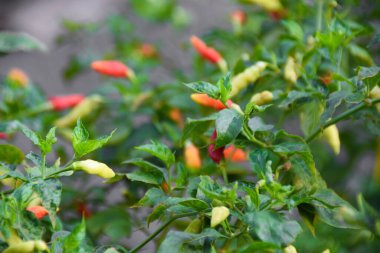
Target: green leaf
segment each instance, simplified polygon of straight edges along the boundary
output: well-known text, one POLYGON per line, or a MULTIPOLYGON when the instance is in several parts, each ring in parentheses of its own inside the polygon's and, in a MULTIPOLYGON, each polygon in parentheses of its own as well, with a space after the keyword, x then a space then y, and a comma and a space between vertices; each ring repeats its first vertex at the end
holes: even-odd
POLYGON ((288 32, 287 34, 288 34, 296 39, 301 42, 302 42, 304 37, 304 33, 302 28, 297 22, 290 20, 283 20, 280 22, 284 25, 288 32))
POLYGON ((191 198, 187 198, 180 202, 179 203, 179 204, 184 206, 189 207, 199 212, 200 212, 210 207, 205 201, 199 199, 191 198))
POLYGON ((31 140, 36 146, 40 146, 42 144, 40 143, 41 137, 39 136, 33 131, 29 128, 23 124, 19 122, 17 122, 17 127, 23 132, 25 136, 31 140))
POLYGON ((218 99, 220 94, 220 92, 218 88, 212 84, 207 82, 201 81, 197 82, 196 82, 184 84, 185 85, 194 91, 198 93, 203 93, 208 95, 213 98, 218 99))
POLYGON ((60 180, 54 178, 54 179, 41 180, 39 183, 34 186, 35 189, 41 197, 42 201, 42 205, 49 211, 49 216, 53 224, 55 224, 56 218, 56 213, 61 201, 62 188, 62 184, 60 180))
POLYGON ((165 163, 166 167, 168 168, 175 162, 175 158, 174 155, 168 147, 162 143, 151 141, 151 144, 147 144, 136 147, 137 150, 140 150, 148 153, 156 157, 165 163))
POLYGON ((108 236, 114 241, 119 240, 130 235, 132 231, 132 226, 130 217, 128 213, 125 209, 125 206, 117 205, 112 207, 108 208, 97 213, 87 220, 86 220, 88 232, 93 235, 98 235, 104 232, 108 236))
POLYGON ((269 155, 268 150, 264 149, 256 149, 249 154, 249 157, 253 171, 262 179, 263 179, 267 176, 265 176, 267 173, 267 169, 266 165, 268 160, 269 155))
POLYGON ((379 44, 380 40, 380 34, 376 34, 371 40, 367 46, 367 48, 370 48, 374 46, 375 45, 379 44))
POLYGON ((232 142, 237 136, 241 131, 243 126, 243 116, 233 109, 225 109, 221 111, 220 111, 218 116, 216 120, 216 127, 217 135, 216 144, 216 148, 223 146, 232 142))
POLYGON ((314 100, 311 102, 303 105, 302 109, 301 118, 301 128, 303 132, 306 136, 309 136, 313 131, 315 129, 319 126, 320 122, 321 114, 322 114, 323 106, 320 101, 316 100, 314 100))
POLYGON ((136 207, 140 206, 151 207, 156 205, 161 202, 165 201, 167 198, 166 194, 159 188, 150 188, 145 194, 143 198, 141 198, 137 204, 134 206, 136 207))
POLYGON ((213 241, 219 238, 228 238, 215 230, 208 228, 203 231, 202 233, 198 234, 188 233, 176 231, 170 231, 160 246, 157 252, 160 253, 180 253, 203 252, 205 240, 209 240, 213 241))
MULTIPOLYGON (((262 251, 266 252, 266 250, 273 250, 279 249, 281 248, 277 245, 272 243, 266 242, 252 242, 244 246, 239 249, 238 253, 245 253, 260 252, 262 251)), ((270 252, 272 251, 268 251, 270 252)))
POLYGON ((317 189, 313 196, 316 200, 312 201, 317 213, 322 221, 331 226, 341 228, 349 228, 353 229, 362 228, 361 224, 360 226, 361 218, 359 212, 351 206, 348 202, 339 197, 333 190, 325 188, 327 189, 317 189))
POLYGON ((295 240, 297 235, 302 231, 301 226, 295 221, 290 221, 285 219, 281 214, 269 211, 261 211, 255 212, 246 213, 243 218, 245 222, 249 225, 249 230, 251 234, 258 237, 261 241, 275 244, 279 246, 291 244, 295 240))
POLYGON ((261 117, 253 117, 248 121, 248 125, 250 129, 254 132, 263 132, 268 131, 273 129, 274 127, 273 125, 265 124, 261 117))
POLYGON ((218 81, 217 86, 219 87, 220 93, 220 100, 224 103, 226 103, 230 96, 230 93, 232 89, 231 78, 231 74, 230 72, 228 73, 218 81))
POLYGON ((295 103, 297 104, 301 104, 309 101, 310 99, 310 93, 306 92, 296 91, 292 91, 288 93, 286 99, 279 104, 279 107, 282 108, 286 109, 291 106, 290 105, 295 103))
POLYGON ((350 50, 351 55, 365 63, 369 65, 370 66, 374 65, 374 62, 371 56, 368 51, 361 47, 355 44, 351 43, 348 46, 349 52, 350 50))
POLYGON ((18 148, 17 147, 10 144, 0 144, 0 161, 9 164, 20 164, 25 158, 25 157, 22 151, 18 148))
POLYGON ((129 173, 126 174, 127 178, 133 181, 137 181, 147 183, 147 184, 160 185, 164 181, 164 177, 162 172, 158 170, 154 169, 150 167, 148 169, 148 167, 146 168, 129 173))
POLYGON ((8 32, 0 32, 0 53, 9 53, 19 51, 27 51, 38 50, 42 51, 46 50, 46 46, 35 38, 29 35, 24 33, 8 32))
POLYGON ((113 134, 116 130, 112 131, 110 135, 101 137, 95 140, 91 140, 90 141, 88 132, 85 128, 81 121, 78 118, 77 124, 73 131, 73 139, 72 143, 76 159, 77 158, 79 158, 83 156, 100 148, 107 143, 112 136, 113 134))
POLYGON ((65 238, 63 242, 63 252, 73 252, 84 253, 84 249, 82 249, 82 245, 86 244, 85 243, 86 230, 85 223, 85 219, 82 219, 82 222, 75 227, 71 233, 67 236, 65 238))
POLYGON ((198 136, 208 129, 209 126, 211 122, 215 121, 218 116, 218 114, 216 113, 209 116, 203 118, 197 119, 195 119, 187 118, 182 137, 182 141, 184 141, 194 136, 198 136))
POLYGON ((52 144, 56 143, 57 142, 57 138, 55 137, 55 133, 56 127, 52 127, 54 128, 51 128, 46 136, 45 140, 41 139, 40 140, 40 145, 41 151, 43 154, 47 154, 47 153, 51 152, 52 148, 52 144))
POLYGON ((356 70, 358 78, 364 82, 368 87, 369 91, 370 90, 380 82, 380 67, 358 67, 356 70))

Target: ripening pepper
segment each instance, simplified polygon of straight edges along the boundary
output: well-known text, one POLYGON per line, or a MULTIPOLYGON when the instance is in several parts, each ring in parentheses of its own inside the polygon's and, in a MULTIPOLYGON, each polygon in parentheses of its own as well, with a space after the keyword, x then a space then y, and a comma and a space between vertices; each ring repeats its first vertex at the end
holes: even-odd
POLYGON ((228 208, 224 206, 213 207, 211 214, 211 226, 212 228, 215 227, 221 223, 225 220, 227 219, 230 214, 230 212, 228 208))
POLYGON ((25 209, 33 213, 38 220, 40 220, 49 213, 47 209, 45 207, 41 206, 30 206, 25 209))
POLYGON ((262 92, 254 94, 251 99, 250 102, 254 102, 255 104, 260 106, 261 105, 267 104, 273 101, 273 96, 272 92, 268 91, 262 91, 262 92))
POLYGON ((227 69, 227 64, 226 62, 218 51, 211 47, 208 47, 205 42, 202 41, 202 40, 195 36, 191 36, 190 40, 193 46, 200 55, 206 60, 214 64, 218 65, 218 66, 222 71, 226 71, 227 69))
POLYGON ((69 127, 73 125, 77 122, 77 119, 82 118, 82 119, 98 109, 102 103, 103 102, 103 98, 101 96, 97 95, 92 95, 87 97, 74 107, 68 114, 54 122, 54 124, 58 127, 69 127))
POLYGON ((219 110, 225 109, 226 107, 222 102, 216 99, 214 99, 205 94, 196 93, 191 95, 191 99, 198 104, 202 105, 202 106, 214 108, 214 109, 219 110))
POLYGON ((255 4, 261 7, 267 11, 271 11, 270 12, 274 11, 278 11, 283 9, 282 5, 280 1, 281 0, 249 0, 247 1, 255 4))
POLYGON ((284 248, 283 252, 286 253, 297 253, 297 252, 296 248, 292 245, 289 245, 285 248, 284 248))
POLYGON ((323 130, 323 137, 327 142, 330 146, 335 154, 338 155, 340 152, 340 143, 339 132, 337 127, 334 123, 334 125, 332 125, 323 130))
POLYGON ((202 163, 199 150, 192 142, 188 141, 185 144, 184 156, 185 160, 185 164, 188 168, 197 170, 201 168, 202 164, 202 163))
POLYGON ((265 62, 260 61, 255 64, 247 68, 242 72, 233 77, 231 81, 232 87, 231 94, 230 92, 231 97, 237 95, 240 91, 244 89, 251 83, 257 80, 260 76, 267 66, 267 62, 265 62))
POLYGON ((245 153, 243 149, 238 148, 233 145, 231 145, 224 149, 224 150, 223 154, 225 159, 234 162, 244 162, 248 160, 247 154, 245 153))
POLYGON ((95 61, 91 63, 91 68, 97 72, 104 75, 119 78, 126 78, 133 79, 134 77, 134 72, 124 64, 122 62, 115 60, 98 60, 100 61, 95 61))
POLYGON ((240 10, 236 10, 231 13, 231 18, 232 22, 237 24, 241 26, 242 25, 246 22, 247 18, 247 17, 244 11, 240 10))
POLYGON ((157 56, 157 51, 155 47, 151 44, 147 43, 142 43, 139 48, 139 51, 141 55, 145 58, 152 58, 156 56, 157 56))
POLYGON ((319 77, 319 79, 323 84, 327 86, 330 85, 333 79, 333 76, 331 72, 328 72, 323 75, 319 77))
POLYGON ((92 215, 92 213, 88 206, 87 207, 86 203, 82 202, 78 202, 76 208, 77 211, 80 215, 85 217, 86 218, 90 218, 92 215))
POLYGON ((60 111, 71 108, 75 106, 85 99, 85 96, 84 96, 80 94, 70 94, 72 95, 54 96, 53 96, 48 99, 54 111, 60 111))
POLYGON ((170 189, 168 183, 165 181, 164 180, 161 184, 161 188, 165 193, 169 193, 170 191, 170 189))
POLYGON ((170 119, 176 123, 178 127, 183 128, 184 122, 182 114, 180 110, 181 109, 176 108, 172 108, 169 112, 169 115, 170 119))
POLYGON ((37 241, 23 241, 18 243, 12 244, 7 248, 2 252, 4 253, 33 253, 36 251, 48 251, 48 247, 45 242, 40 240, 35 240, 37 241))
POLYGON ((216 130, 215 129, 211 137, 212 144, 211 142, 208 147, 208 152, 209 156, 215 163, 219 164, 224 157, 224 151, 225 147, 223 146, 224 147, 215 148, 215 144, 214 141, 216 140, 217 134, 216 130))
MULTIPOLYGON (((378 85, 374 87, 370 92, 370 96, 373 100, 374 99, 380 98, 380 88, 378 85)), ((380 113, 380 103, 377 103, 376 106, 378 112, 380 113)))
POLYGON ((105 164, 93 160, 87 159, 88 160, 74 162, 72 166, 73 166, 74 170, 81 170, 89 174, 93 174, 106 179, 113 178, 115 175, 114 171, 105 164))
POLYGON ((9 72, 7 76, 7 78, 10 82, 11 83, 19 87, 23 87, 23 88, 27 87, 29 83, 29 79, 25 72, 20 69, 16 68, 12 68, 9 72))
POLYGON ((297 70, 297 66, 294 58, 290 56, 287 59, 284 70, 284 76, 285 80, 289 81, 290 83, 295 84, 297 81, 298 77, 297 70))

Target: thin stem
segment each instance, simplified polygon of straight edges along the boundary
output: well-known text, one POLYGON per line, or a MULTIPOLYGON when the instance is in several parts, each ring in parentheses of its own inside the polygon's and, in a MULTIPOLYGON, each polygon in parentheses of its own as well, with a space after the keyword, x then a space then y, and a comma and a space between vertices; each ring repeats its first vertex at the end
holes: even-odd
POLYGON ((45 167, 46 161, 46 155, 44 154, 42 154, 42 164, 41 171, 42 179, 45 179, 45 169, 46 165, 45 167))
POLYGON ((257 144, 262 147, 267 147, 267 144, 263 142, 262 142, 254 137, 254 136, 249 129, 246 123, 244 121, 243 126, 243 132, 249 140, 256 144, 257 144))
POLYGON ((321 31, 322 27, 322 23, 323 9, 323 0, 317 0, 317 8, 316 25, 316 30, 317 32, 321 31))
POLYGON ((374 105, 380 102, 380 97, 376 99, 370 100, 366 100, 362 102, 348 110, 342 113, 341 114, 325 123, 324 125, 317 129, 307 138, 306 137, 306 142, 309 143, 316 137, 326 128, 334 124, 347 118, 353 114, 361 110, 366 107, 374 105))
POLYGON ((70 162, 70 163, 65 166, 65 167, 58 171, 52 173, 47 176, 46 179, 51 178, 61 173, 73 170, 72 167, 72 162, 70 162))
POLYGON ((131 250, 130 249, 129 253, 133 253, 137 252, 154 238, 159 234, 168 226, 174 221, 180 218, 191 216, 198 214, 198 212, 192 212, 190 213, 177 215, 172 218, 165 223, 160 226, 157 230, 148 237, 141 243, 137 246, 131 250))
POLYGON ((219 165, 219 167, 222 173, 223 179, 225 184, 228 184, 228 178, 226 168, 225 163, 223 160, 219 165))

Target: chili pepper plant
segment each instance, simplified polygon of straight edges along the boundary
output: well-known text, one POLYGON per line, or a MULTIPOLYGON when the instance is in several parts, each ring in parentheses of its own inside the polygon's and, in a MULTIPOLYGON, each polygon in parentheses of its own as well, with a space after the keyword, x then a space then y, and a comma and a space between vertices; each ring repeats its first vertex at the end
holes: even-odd
MULTIPOLYGON (((171 26, 183 39, 179 48, 187 53, 190 69, 181 69, 161 53, 165 46, 146 41, 134 28, 135 24, 123 13, 113 15, 100 22, 85 23, 63 20, 65 31, 57 39, 58 45, 69 43, 84 43, 87 38, 95 39, 105 32, 112 42, 104 53, 90 47, 83 53, 72 56, 61 76, 68 83, 87 72, 98 76, 100 87, 83 94, 58 94, 49 98, 23 70, 14 68, 8 72, 1 70, 0 91, 0 249, 4 252, 130 252, 226 252, 237 253, 262 252, 378 252, 380 247, 380 186, 380 101, 379 34, 378 21, 380 5, 377 1, 336 1, 244 0, 234 1, 236 9, 224 18, 231 22, 228 28, 213 28, 204 34, 191 34, 186 32, 191 23, 190 16, 177 0, 154 1, 134 0, 127 4, 140 20, 148 20, 153 27, 171 26), (157 68, 164 69, 170 78, 163 82, 149 75, 157 68), (20 138, 25 145, 17 146, 20 138)), ((24 33, 2 31, 0 35, 0 53, 5 55, 19 51, 48 50, 39 40, 24 33)))

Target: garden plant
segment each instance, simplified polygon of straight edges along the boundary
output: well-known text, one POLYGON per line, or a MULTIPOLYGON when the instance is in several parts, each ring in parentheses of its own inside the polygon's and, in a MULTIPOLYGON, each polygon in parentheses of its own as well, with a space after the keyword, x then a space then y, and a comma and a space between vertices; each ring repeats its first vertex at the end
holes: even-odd
MULTIPOLYGON (((380 59, 380 32, 379 27, 380 1, 331 0, 235 0, 236 8, 227 18, 231 27, 212 29, 204 34, 188 34, 181 48, 191 55, 191 68, 182 70, 159 53, 163 46, 146 42, 125 14, 115 14, 97 23, 81 23, 65 20, 62 26, 67 30, 56 39, 59 45, 106 32, 113 43, 106 52, 90 51, 72 56, 61 76, 67 83, 88 71, 96 72, 102 85, 84 94, 58 94, 49 98, 21 69, 1 70, 0 96, 0 250, 6 253, 59 252, 158 252, 162 253, 197 252, 239 253, 262 252, 311 253, 380 252, 380 68, 376 64, 380 59), (160 81, 150 75, 156 67, 164 68, 170 77, 170 81, 160 81), (30 153, 16 145, 18 138, 30 148, 30 153)), ((129 4, 137 16, 155 26, 170 25, 173 30, 185 30, 192 23, 189 15, 176 0, 130 0, 129 4)), ((0 35, 0 53, 4 55, 19 51, 48 50, 39 40, 21 32, 2 31, 0 35)))

